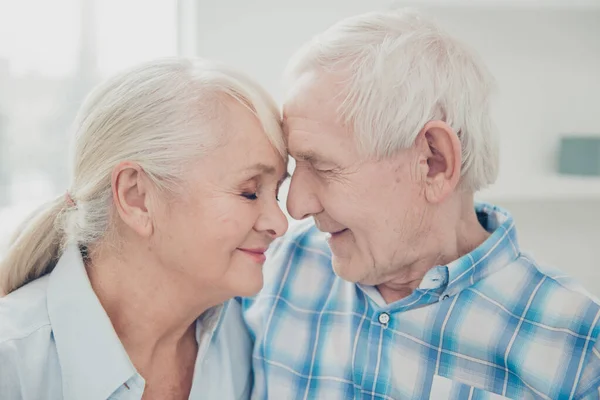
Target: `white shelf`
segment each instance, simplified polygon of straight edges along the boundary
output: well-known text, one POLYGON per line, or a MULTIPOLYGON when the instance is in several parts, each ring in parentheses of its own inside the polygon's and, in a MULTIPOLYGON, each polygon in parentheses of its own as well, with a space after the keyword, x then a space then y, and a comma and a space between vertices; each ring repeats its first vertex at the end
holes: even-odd
POLYGON ((600 177, 555 176, 543 176, 529 182, 522 180, 516 184, 504 184, 500 183, 477 194, 476 199, 484 201, 543 201, 566 200, 596 200, 600 201, 600 177))
POLYGON ((552 9, 563 9, 582 10, 593 9, 600 10, 600 0, 417 0, 397 0, 392 3, 395 7, 407 6, 430 7, 447 7, 451 8, 458 7, 478 8, 501 9, 515 9, 519 10, 526 9, 535 9, 539 10, 552 9))

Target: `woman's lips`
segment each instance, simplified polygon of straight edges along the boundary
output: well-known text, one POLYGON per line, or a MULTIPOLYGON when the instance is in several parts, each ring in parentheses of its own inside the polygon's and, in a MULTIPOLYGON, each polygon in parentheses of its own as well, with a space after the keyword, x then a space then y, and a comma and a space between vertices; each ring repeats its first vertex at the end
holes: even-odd
POLYGON ((261 264, 265 262, 266 261, 266 257, 265 253, 267 249, 265 248, 255 248, 253 249, 239 248, 240 251, 248 256, 256 262, 261 264))

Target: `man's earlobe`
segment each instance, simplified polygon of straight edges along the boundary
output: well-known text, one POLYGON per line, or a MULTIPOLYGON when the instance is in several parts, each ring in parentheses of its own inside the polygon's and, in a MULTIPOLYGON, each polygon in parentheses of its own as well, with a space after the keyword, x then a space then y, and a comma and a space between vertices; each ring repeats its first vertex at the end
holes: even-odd
POLYGON ((425 179, 425 194, 428 201, 433 203, 437 203, 441 202, 454 192, 460 182, 462 157, 461 154, 461 144, 458 137, 451 127, 442 121, 431 121, 427 123, 419 134, 421 138, 427 165, 427 175, 425 179))

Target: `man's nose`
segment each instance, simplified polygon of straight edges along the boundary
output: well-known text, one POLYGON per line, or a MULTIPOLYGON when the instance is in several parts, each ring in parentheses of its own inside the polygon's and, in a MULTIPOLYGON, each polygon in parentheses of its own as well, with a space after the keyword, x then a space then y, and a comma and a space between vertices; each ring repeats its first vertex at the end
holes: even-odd
POLYGON ((298 220, 304 219, 322 211, 322 206, 317 195, 311 178, 302 170, 296 169, 292 176, 287 201, 287 206, 289 214, 295 219, 298 220))

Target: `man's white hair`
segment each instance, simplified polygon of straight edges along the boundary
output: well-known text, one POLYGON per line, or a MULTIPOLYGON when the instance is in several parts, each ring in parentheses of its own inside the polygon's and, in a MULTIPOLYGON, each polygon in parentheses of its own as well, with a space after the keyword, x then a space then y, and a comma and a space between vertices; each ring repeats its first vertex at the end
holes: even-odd
POLYGON ((494 182, 497 176, 499 159, 497 138, 490 114, 490 98, 494 83, 492 76, 476 55, 430 20, 412 9, 374 12, 345 19, 315 37, 300 49, 290 61, 285 75, 290 84, 306 72, 324 72, 343 79, 343 89, 339 118, 352 127, 360 149, 368 156, 382 157, 389 156, 399 149, 410 147, 426 123, 433 120, 443 120, 456 132, 462 145, 462 187, 475 192, 494 182))

